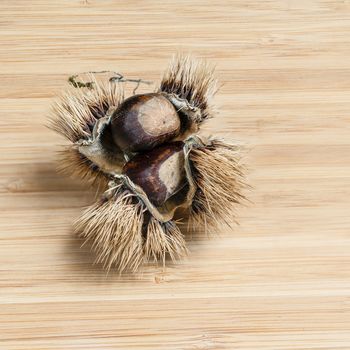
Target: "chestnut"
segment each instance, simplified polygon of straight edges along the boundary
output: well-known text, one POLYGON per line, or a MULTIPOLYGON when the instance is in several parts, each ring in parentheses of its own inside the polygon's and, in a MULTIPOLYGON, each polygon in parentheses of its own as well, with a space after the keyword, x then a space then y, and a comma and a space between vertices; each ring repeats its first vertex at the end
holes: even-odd
POLYGON ((186 182, 184 164, 184 154, 183 149, 184 143, 180 141, 164 144, 150 151, 137 155, 124 165, 123 169, 123 173, 129 177, 132 182, 141 187, 148 197, 151 202, 156 206, 161 206, 173 195, 179 191, 184 186, 186 182))
POLYGON ((173 104, 163 95, 158 93, 143 94, 135 95, 128 98, 116 109, 111 118, 111 128, 114 142, 125 152, 137 152, 149 150, 160 144, 169 141, 179 134, 181 125, 180 118, 173 104))

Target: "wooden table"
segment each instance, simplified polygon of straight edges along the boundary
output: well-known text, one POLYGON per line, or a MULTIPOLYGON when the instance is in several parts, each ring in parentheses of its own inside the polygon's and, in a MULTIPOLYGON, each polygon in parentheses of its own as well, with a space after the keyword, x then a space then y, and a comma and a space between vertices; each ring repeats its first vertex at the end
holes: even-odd
POLYGON ((1 0, 0 7, 0 190, 0 350, 123 349, 202 349, 263 350, 350 349, 350 1, 297 1, 163 1, 1 0), (185 262, 165 268, 149 266, 141 274, 118 277, 116 273, 105 274, 98 266, 92 266, 93 257, 72 234, 71 224, 83 207, 92 202, 93 194, 77 182, 58 175, 55 171, 55 153, 65 141, 46 128, 45 124, 53 99, 65 86, 68 75, 91 70, 112 69, 131 77, 158 80, 172 54, 179 50, 193 53, 217 65, 218 75, 223 85, 216 99, 222 113, 206 125, 206 131, 242 140, 250 149, 248 157, 251 204, 239 211, 240 224, 231 231, 223 229, 219 236, 208 239, 199 235, 188 241, 192 253, 185 262))

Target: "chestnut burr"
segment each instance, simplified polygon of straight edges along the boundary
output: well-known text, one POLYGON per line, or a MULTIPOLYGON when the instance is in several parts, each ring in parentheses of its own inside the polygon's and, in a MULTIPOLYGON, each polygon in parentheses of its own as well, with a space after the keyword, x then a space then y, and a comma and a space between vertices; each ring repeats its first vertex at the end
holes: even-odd
POLYGON ((135 95, 125 100, 113 114, 111 120, 111 126, 114 142, 125 152, 137 152, 149 150, 162 143, 169 141, 179 134, 180 128, 180 118, 174 106, 166 97, 158 93, 149 93, 147 94, 135 95))
POLYGON ((68 139, 72 143, 62 154, 60 166, 63 171, 90 183, 99 191, 103 192, 98 200, 86 209, 74 225, 75 232, 91 245, 96 254, 96 260, 108 270, 115 265, 120 272, 125 270, 134 271, 144 262, 155 260, 165 264, 167 257, 176 260, 186 255, 187 251, 182 226, 177 226, 177 219, 187 221, 189 230, 198 228, 216 232, 221 222, 230 224, 234 218, 234 208, 245 199, 243 191, 245 187, 244 168, 241 158, 241 147, 237 144, 212 137, 206 138, 200 134, 202 123, 216 114, 212 99, 218 88, 213 69, 206 62, 179 54, 172 62, 153 92, 134 95, 142 79, 128 79, 115 71, 110 79, 91 73, 80 82, 70 78, 71 87, 54 105, 51 121, 51 128, 68 139), (133 95, 125 100, 124 82, 138 82, 133 95))
POLYGON ((178 141, 162 145, 150 151, 137 155, 124 165, 123 173, 129 177, 136 185, 140 186, 154 205, 159 206, 163 205, 169 198, 180 190, 186 183, 185 177, 184 162, 183 142, 178 141))

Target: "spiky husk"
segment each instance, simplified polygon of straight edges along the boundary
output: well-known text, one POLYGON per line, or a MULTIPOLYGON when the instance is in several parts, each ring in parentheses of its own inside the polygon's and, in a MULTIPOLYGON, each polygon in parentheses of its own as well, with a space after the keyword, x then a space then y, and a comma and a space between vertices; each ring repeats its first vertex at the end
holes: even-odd
POLYGON ((190 105, 200 109, 201 117, 199 123, 212 116, 215 109, 211 101, 213 96, 217 90, 217 82, 214 76, 214 68, 209 66, 205 61, 196 59, 190 56, 182 55, 181 54, 174 57, 169 67, 163 77, 160 86, 160 91, 170 94, 174 94, 180 98, 188 101, 190 105))
POLYGON ((241 162, 241 147, 218 140, 213 140, 209 141, 208 145, 196 148, 193 148, 189 156, 193 166, 193 175, 197 188, 190 210, 189 227, 204 227, 205 231, 213 231, 222 221, 229 225, 234 219, 234 211, 236 204, 241 203, 245 198, 243 191, 245 187, 244 176, 244 168, 241 162))
POLYGON ((166 255, 169 254, 172 261, 174 261, 185 256, 187 252, 186 244, 183 236, 180 230, 176 224, 172 221, 162 223, 155 219, 156 218, 151 217, 149 221, 147 226, 147 230, 146 239, 144 245, 144 251, 145 257, 147 261, 152 260, 156 261, 160 260, 165 264, 166 255))
POLYGON ((103 172, 92 162, 89 159, 79 152, 77 145, 72 145, 66 147, 59 152, 59 163, 57 169, 60 173, 79 179, 89 184, 98 189, 98 191, 106 191, 110 178, 103 172))
POLYGON ((59 100, 54 104, 49 123, 49 127, 65 137, 69 140, 74 143, 80 140, 87 140, 91 135, 94 126, 97 120, 106 115, 107 111, 111 108, 118 107, 124 98, 123 88, 121 84, 110 82, 104 82, 97 80, 93 74, 90 74, 87 79, 92 83, 92 88, 78 88, 70 87, 66 92, 62 94, 59 100))
POLYGON ((100 201, 87 208, 79 219, 75 222, 75 230, 78 235, 84 238, 86 242, 90 242, 92 247, 96 254, 96 262, 101 263, 108 271, 113 265, 121 272, 125 270, 136 271, 142 263, 152 259, 156 260, 161 259, 164 263, 167 253, 173 260, 186 254, 185 242, 182 235, 174 222, 170 222, 162 223, 149 215, 141 201, 121 184, 112 190, 113 194, 111 196, 110 190, 107 191, 108 195, 103 197, 100 201))
POLYGON ((142 235, 143 217, 143 209, 141 204, 134 203, 132 194, 120 186, 111 198, 104 197, 99 201, 86 209, 80 218, 75 222, 75 231, 88 242, 90 243, 97 256, 96 263, 102 263, 108 271, 112 265, 116 265, 120 271, 127 269, 136 270, 142 262, 143 254, 142 247, 143 239, 142 235))

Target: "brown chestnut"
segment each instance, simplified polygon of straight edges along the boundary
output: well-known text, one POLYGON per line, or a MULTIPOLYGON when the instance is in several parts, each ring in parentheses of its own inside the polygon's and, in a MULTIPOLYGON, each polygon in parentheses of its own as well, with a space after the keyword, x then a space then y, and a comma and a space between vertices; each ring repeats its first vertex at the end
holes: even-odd
POLYGON ((131 181, 140 186, 147 195, 150 201, 156 206, 161 206, 173 195, 179 191, 185 184, 185 179, 183 143, 179 141, 162 145, 150 151, 137 155, 124 165, 123 173, 129 177, 131 181))
POLYGON ((180 118, 173 104, 164 96, 158 93, 150 93, 131 96, 127 99, 116 109, 111 118, 111 124, 113 139, 116 144, 125 152, 136 152, 149 150, 162 143, 169 141, 179 133, 180 129, 180 118))

